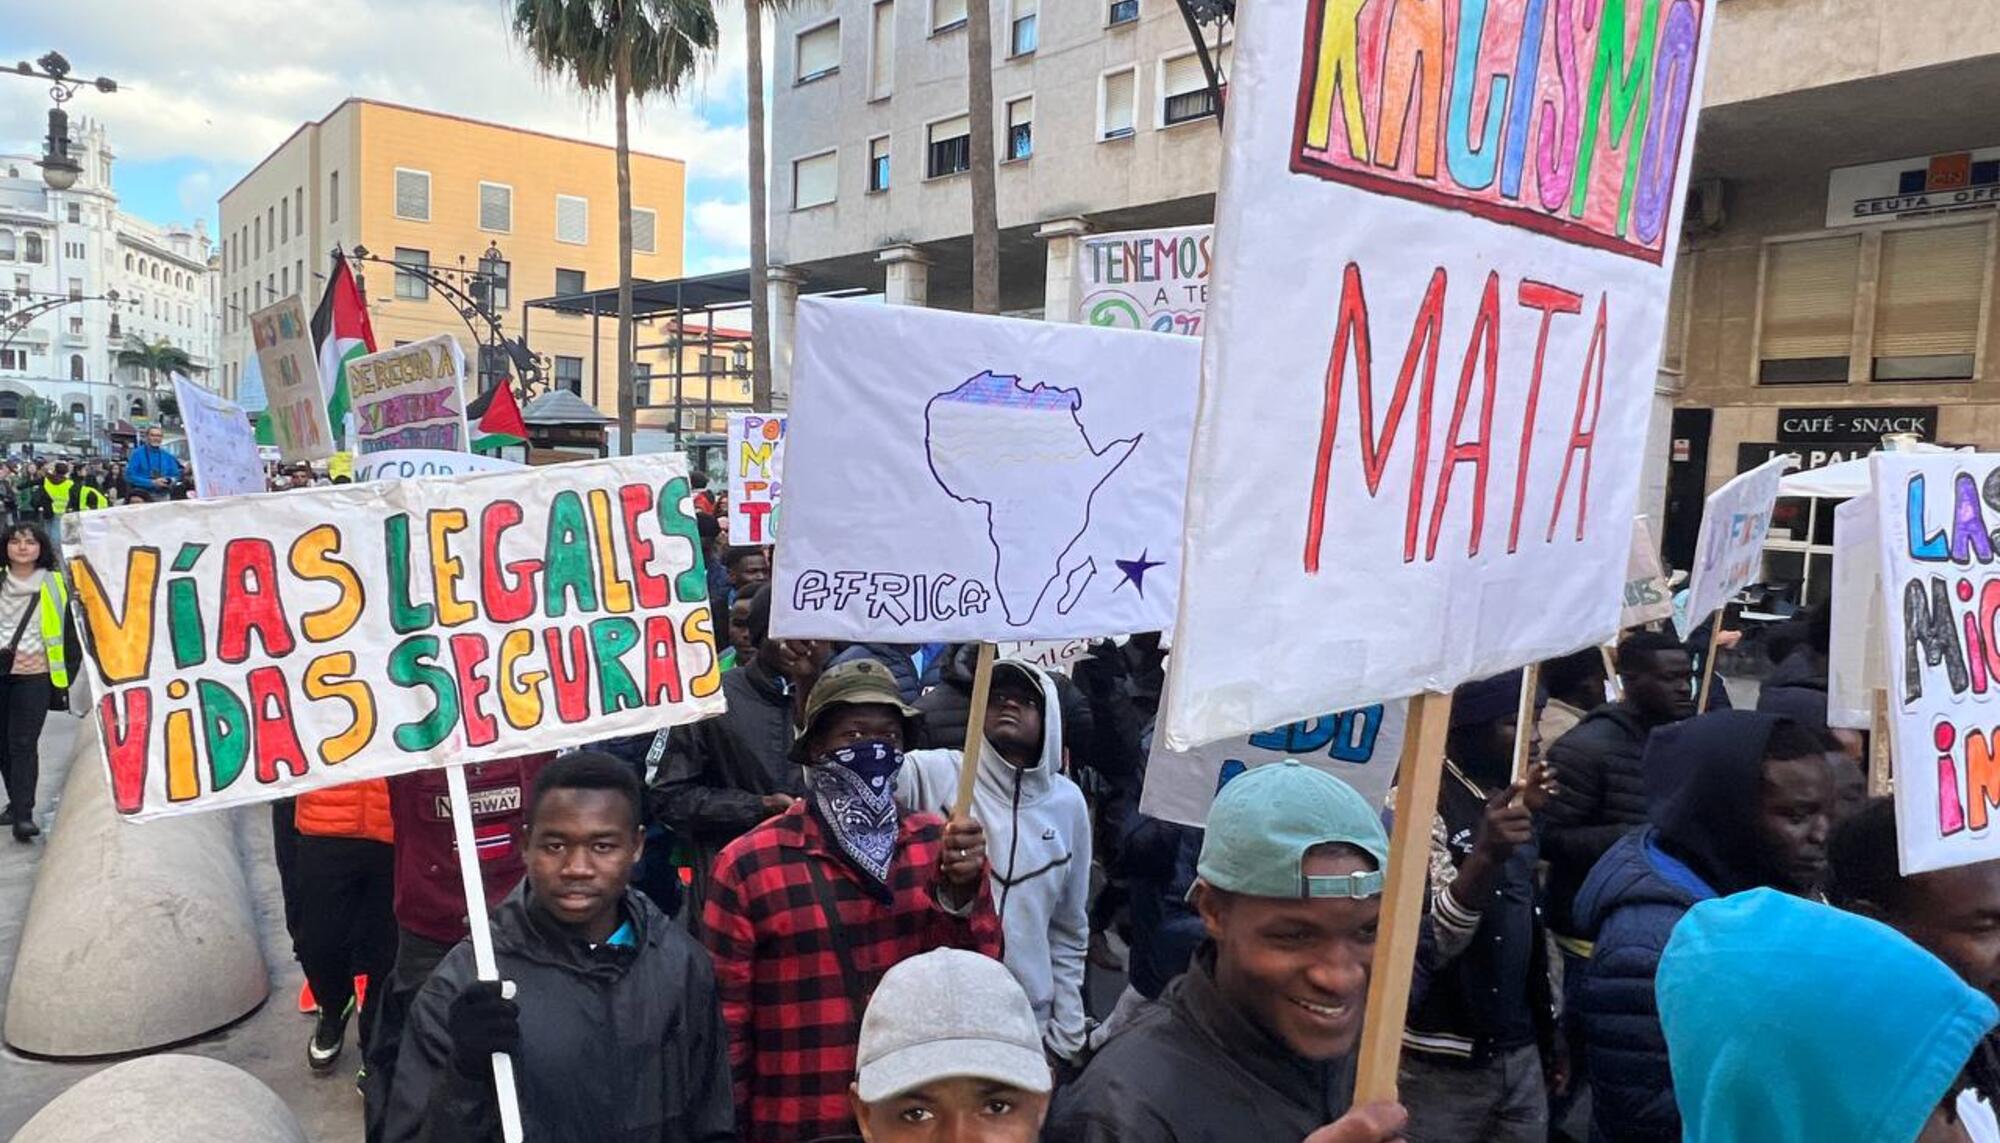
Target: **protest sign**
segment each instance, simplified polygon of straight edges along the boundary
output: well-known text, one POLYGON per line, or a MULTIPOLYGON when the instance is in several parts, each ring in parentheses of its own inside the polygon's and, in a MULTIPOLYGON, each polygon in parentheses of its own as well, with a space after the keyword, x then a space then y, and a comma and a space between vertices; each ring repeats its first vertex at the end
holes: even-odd
POLYGON ((1069 675, 1077 661, 1085 657, 1096 640, 1088 639, 1071 639, 1067 640, 1001 641, 996 645, 996 654, 999 658, 1029 663, 1049 673, 1069 675))
POLYGON ((776 637, 907 642, 1060 639, 1163 629, 1170 621, 1199 346, 1193 339, 849 301, 801 300, 792 403, 787 431, 784 537, 777 550, 771 631, 776 637))
POLYGON ((1387 2, 1263 0, 1240 11, 1217 218, 1214 276, 1189 494, 1175 662, 1162 714, 1167 743, 1179 749, 1318 714, 1454 686, 1615 636, 1669 290, 1713 0, 1645 6, 1609 2, 1595 21, 1534 0, 1432 4, 1414 23, 1387 2))
POLYGON ((324 460, 335 450, 314 342, 301 300, 295 295, 250 314, 250 322, 266 400, 265 416, 271 420, 275 442, 285 462, 324 460))
POLYGON ((787 418, 782 415, 731 413, 727 416, 727 455, 729 467, 729 539, 734 545, 764 545, 776 541, 776 512, 781 496, 787 418))
POLYGON ((1832 564, 1828 668, 1828 725, 1865 731, 1872 728, 1876 691, 1887 685, 1883 662, 1881 629, 1885 620, 1880 575, 1880 541, 1873 493, 1835 505, 1832 564))
POLYGON ((196 384, 183 375, 175 374, 172 378, 176 399, 187 438, 197 497, 210 498, 266 491, 264 470, 250 421, 242 408, 196 384))
POLYGON ((1091 325, 1198 336, 1208 306, 1214 227, 1206 225, 1171 229, 1135 231, 1083 237, 1076 242, 1074 321, 1091 325))
POLYGON ((356 457, 351 462, 351 476, 357 481, 408 479, 479 472, 513 471, 526 467, 520 463, 482 454, 425 449, 385 450, 356 457))
POLYGON ((1756 580, 1762 569, 1763 550, 1783 473, 1797 462, 1794 456, 1781 455, 1746 473, 1739 474, 1709 496, 1705 503, 1686 600, 1676 616, 1677 631, 1683 640, 1707 617, 1721 609, 1741 590, 1756 580))
POLYGON ((1896 770, 1894 787, 1900 867, 1904 875, 1999 858, 2000 750, 2000 557, 1995 540, 2000 514, 2000 454, 1921 454, 1885 452, 1871 456, 1884 622, 1880 631, 1896 770))
POLYGON ((469 439, 463 396, 465 358, 454 336, 443 334, 347 361, 346 374, 355 419, 359 452, 365 455, 389 450, 416 449, 467 451, 469 439))
POLYGON ((319 787, 449 763, 477 762, 646 731, 723 711, 705 575, 682 456, 664 454, 426 480, 377 482, 84 515, 72 522, 69 572, 91 655, 101 741, 117 812, 136 820, 289 797, 319 787))
POLYGON ((1297 722, 1265 732, 1210 744, 1183 752, 1170 750, 1156 740, 1148 764, 1139 812, 1152 817, 1198 827, 1204 825, 1210 804, 1223 785, 1247 769, 1292 758, 1338 777, 1361 793, 1370 805, 1382 807, 1394 782, 1407 722, 1408 702, 1393 701, 1297 722))
POLYGON ((1628 629, 1670 617, 1674 614, 1672 594, 1661 566, 1659 550, 1647 518, 1639 517, 1634 522, 1623 597, 1624 602, 1620 622, 1621 628, 1628 629))

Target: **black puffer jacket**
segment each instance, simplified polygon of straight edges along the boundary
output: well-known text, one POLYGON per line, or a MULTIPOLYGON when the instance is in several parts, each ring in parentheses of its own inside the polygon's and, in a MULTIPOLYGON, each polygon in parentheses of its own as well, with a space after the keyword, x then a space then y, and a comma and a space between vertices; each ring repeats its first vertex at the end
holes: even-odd
MULTIPOLYGON (((528 1140, 591 1140, 595 1143, 731 1143, 737 1138, 725 1032, 709 955, 641 895, 628 890, 622 905, 636 933, 633 946, 590 948, 530 906, 525 882, 494 911, 492 927, 500 976, 516 983, 522 1036, 514 1071, 528 1140)), ((483 1143, 501 1137, 491 1082, 466 1080, 453 1067, 447 1018, 452 1002, 475 977, 471 944, 462 940, 441 962, 414 1001, 399 1057, 385 1134, 389 1143, 483 1143)))
MULTIPOLYGON (((948 649, 938 662, 938 684, 923 694, 914 704, 924 719, 915 749, 963 749, 970 710, 970 692, 977 656, 978 644, 958 644, 948 649)), ((1093 732, 1090 708, 1069 678, 1052 673, 1061 706, 1063 746, 1075 755, 1087 750, 1093 732)), ((1085 759, 1073 757, 1071 766, 1082 765, 1085 759)))
POLYGON ((1812 729, 1823 730, 1827 728, 1829 680, 1827 658, 1807 645, 1792 649, 1762 684, 1756 709, 1760 712, 1776 714, 1812 729))
POLYGON ((1641 760, 1650 728, 1623 702, 1608 704, 1592 712, 1548 749, 1548 757, 1560 788, 1544 812, 1541 833, 1541 854, 1549 862, 1548 919, 1557 933, 1575 934, 1571 911, 1578 890, 1593 867, 1620 838, 1648 823, 1648 802, 1641 760))

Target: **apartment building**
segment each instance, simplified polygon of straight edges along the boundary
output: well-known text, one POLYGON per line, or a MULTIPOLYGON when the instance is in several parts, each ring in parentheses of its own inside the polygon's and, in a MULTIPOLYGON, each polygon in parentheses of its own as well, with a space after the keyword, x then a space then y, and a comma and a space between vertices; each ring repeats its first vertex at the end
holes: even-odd
MULTIPOLYGON (((780 268, 780 310, 787 290, 819 279, 883 289, 893 300, 960 308, 970 303, 970 128, 967 116, 965 3, 961 0, 806 0, 776 17, 770 191, 772 263, 780 268)), ((1082 233, 1207 222, 1212 216, 1221 153, 1215 106, 1186 24, 1172 0, 993 0, 994 108, 1003 310, 1032 315, 1044 311, 1054 262, 1067 264, 1070 240, 1082 233)), ((1227 71, 1228 47, 1217 45, 1227 71)))
POLYGON ((27 326, 0 331, 0 439, 108 452, 113 429, 125 434, 158 418, 167 380, 118 363, 119 353, 138 343, 171 345, 186 352, 201 381, 210 380, 216 361, 212 243, 204 222, 159 224, 123 211, 112 180, 117 154, 102 122, 79 118, 72 144, 82 170, 73 187, 59 192, 45 186, 32 154, 0 154, 0 314, 39 307, 27 326), (53 405, 36 418, 31 397, 53 405))
MULTIPOLYGON (((301 295, 309 312, 316 306, 335 245, 398 265, 358 262, 375 335, 384 348, 446 332, 458 337, 468 357, 468 389, 477 389, 477 374, 500 372, 497 360, 482 363, 459 301, 399 265, 439 272, 469 291, 470 275, 485 266, 493 285, 490 305, 512 337, 521 334, 524 301, 617 285, 618 225, 615 152, 608 146, 370 100, 348 98, 321 120, 305 123, 221 198, 224 390, 233 393, 253 352, 246 315, 285 296, 301 295)), ((635 279, 677 279, 682 268, 686 169, 682 160, 637 153, 631 155, 635 279)), ((606 413, 616 412, 616 322, 539 312, 529 333, 529 347, 544 359, 553 384, 576 393, 606 413)), ((672 367, 641 354, 640 371, 669 372, 672 367)))

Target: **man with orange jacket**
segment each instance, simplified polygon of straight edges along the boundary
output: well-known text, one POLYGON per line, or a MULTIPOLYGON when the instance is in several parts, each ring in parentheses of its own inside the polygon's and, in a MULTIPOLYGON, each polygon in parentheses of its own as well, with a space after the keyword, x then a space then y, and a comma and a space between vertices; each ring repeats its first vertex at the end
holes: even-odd
MULTIPOLYGON (((330 1070, 342 1052, 347 1025, 357 1006, 353 979, 363 976, 378 984, 386 980, 396 958, 396 925, 394 915, 394 834, 387 783, 376 778, 299 795, 294 818, 298 835, 294 889, 298 900, 294 948, 320 1009, 308 1050, 308 1064, 315 1073, 330 1070)), ((374 1021, 373 1005, 363 1011, 358 1043, 366 1046, 374 1021)))

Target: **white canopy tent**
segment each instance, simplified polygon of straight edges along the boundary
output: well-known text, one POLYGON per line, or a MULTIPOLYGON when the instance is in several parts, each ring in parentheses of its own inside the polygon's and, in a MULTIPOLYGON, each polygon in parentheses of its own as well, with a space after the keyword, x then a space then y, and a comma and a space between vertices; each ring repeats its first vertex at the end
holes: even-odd
MULTIPOLYGON (((1818 468, 1789 474, 1780 479, 1780 497, 1796 496, 1845 499, 1866 494, 1870 490, 1871 482, 1868 457, 1861 457, 1818 468)), ((1926 442, 1899 442, 1894 451, 1922 453, 1939 453, 1957 450, 1926 442)))

